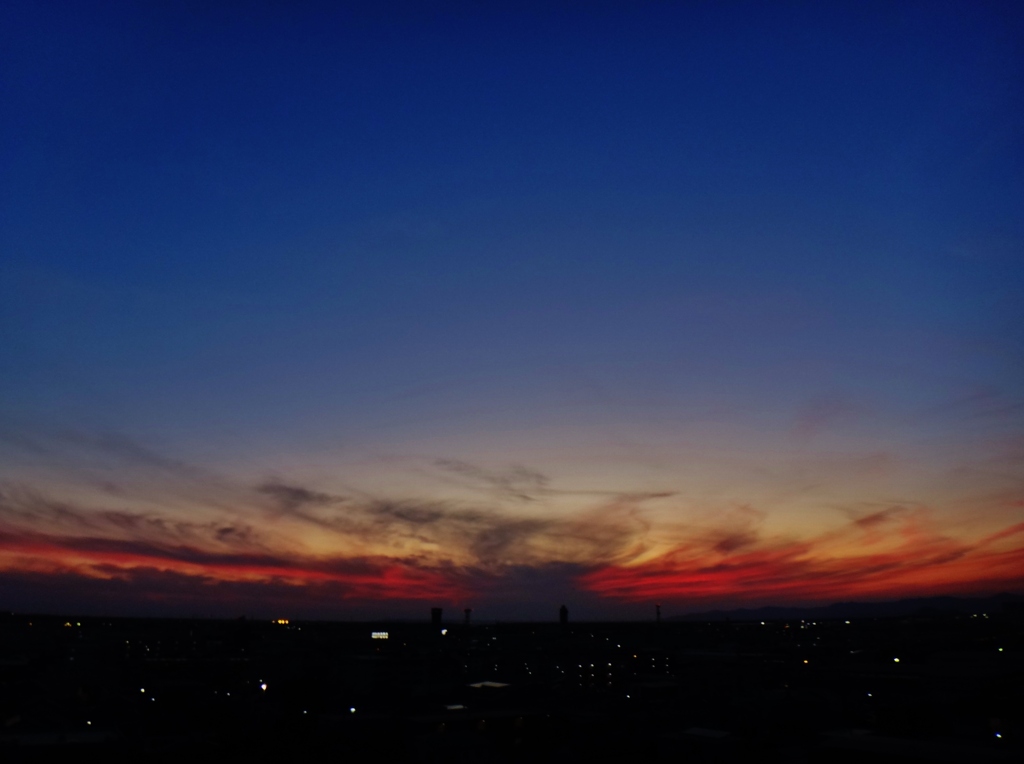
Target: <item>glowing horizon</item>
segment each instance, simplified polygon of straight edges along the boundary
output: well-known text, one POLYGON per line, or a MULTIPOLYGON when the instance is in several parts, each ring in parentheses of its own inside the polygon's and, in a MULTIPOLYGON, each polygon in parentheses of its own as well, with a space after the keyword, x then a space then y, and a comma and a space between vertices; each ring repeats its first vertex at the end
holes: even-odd
MULTIPOLYGON (((1024 523, 1018 522, 1023 501, 988 477, 986 492, 941 501, 938 496, 895 500, 921 479, 909 460, 833 456, 830 472, 818 471, 819 485, 780 487, 780 475, 802 475, 800 460, 745 486, 730 485, 729 472, 691 484, 670 468, 644 489, 635 481, 617 492, 607 489, 607 475, 598 475, 594 489, 521 464, 495 468, 460 460, 393 456, 364 461, 360 474, 314 481, 262 476, 247 479, 161 455, 123 437, 91 438, 75 432, 35 433, 30 444, 79 478, 63 489, 7 480, 0 495, 0 576, 9 581, 86 579, 99 589, 104 582, 138 592, 122 605, 129 610, 164 605, 177 612, 191 600, 203 609, 232 606, 231 588, 273 590, 274 608, 288 602, 290 616, 313 612, 343 615, 350 608, 415 612, 431 604, 489 612, 544 613, 555 600, 568 601, 585 612, 632 613, 656 600, 673 614, 724 605, 775 605, 1020 591, 1024 556, 1024 523), (406 485, 392 496, 358 487, 364 483, 406 485), (848 490, 851 474, 860 486, 845 502, 836 495, 848 490), (175 594, 160 594, 170 582, 175 594)), ((579 464, 567 467, 581 481, 579 464)))

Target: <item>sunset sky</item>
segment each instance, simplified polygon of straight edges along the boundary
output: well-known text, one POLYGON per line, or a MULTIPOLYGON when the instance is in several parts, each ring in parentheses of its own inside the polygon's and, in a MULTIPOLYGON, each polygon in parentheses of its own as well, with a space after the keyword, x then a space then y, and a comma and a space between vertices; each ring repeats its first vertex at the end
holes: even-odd
POLYGON ((1024 6, 1015 2, 4 3, 0 18, 0 609, 36 612, 274 617, 425 617, 431 605, 484 618, 553 618, 563 602, 575 618, 643 618, 719 608, 1024 591, 1024 6))

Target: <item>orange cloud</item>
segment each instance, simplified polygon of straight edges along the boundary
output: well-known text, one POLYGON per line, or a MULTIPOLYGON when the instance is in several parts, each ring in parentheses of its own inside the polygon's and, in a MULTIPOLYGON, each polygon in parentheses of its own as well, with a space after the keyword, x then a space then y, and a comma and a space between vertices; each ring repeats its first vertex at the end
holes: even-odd
POLYGON ((233 552, 212 552, 185 545, 163 546, 143 541, 24 533, 0 533, 0 570, 39 570, 42 563, 54 571, 72 572, 85 577, 108 579, 125 575, 138 568, 172 571, 181 575, 222 581, 277 582, 294 586, 332 584, 341 599, 445 599, 465 595, 465 583, 450 571, 418 565, 415 561, 381 557, 351 558, 321 558, 233 552))
MULTIPOLYGON (((829 534, 810 541, 778 541, 733 550, 719 546, 707 552, 681 546, 656 559, 633 565, 607 565, 580 576, 580 587, 601 596, 628 601, 657 599, 682 603, 798 602, 829 601, 862 597, 880 598, 1018 589, 1024 584, 1024 547, 1000 548, 999 544, 1024 533, 1024 523, 1011 526, 972 543, 958 542, 927 531, 918 512, 903 517, 896 548, 871 553, 857 552, 854 536, 838 547, 838 534, 829 534)), ((864 531, 874 544, 878 526, 902 515, 898 511, 888 510, 853 521, 846 535, 864 531)))

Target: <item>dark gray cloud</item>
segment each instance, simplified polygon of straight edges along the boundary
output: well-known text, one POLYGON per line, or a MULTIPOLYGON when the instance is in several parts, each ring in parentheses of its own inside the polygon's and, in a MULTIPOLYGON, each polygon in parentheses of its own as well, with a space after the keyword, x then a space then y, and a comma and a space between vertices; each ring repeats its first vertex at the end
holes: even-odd
MULTIPOLYGON (((399 500, 366 498, 348 499, 315 488, 281 481, 268 481, 256 486, 256 494, 271 498, 277 515, 337 536, 343 547, 401 551, 421 547, 424 564, 436 565, 455 560, 489 570, 516 564, 545 564, 555 560, 598 562, 631 558, 645 550, 649 526, 640 510, 642 503, 665 494, 620 494, 589 510, 566 515, 525 516, 491 507, 450 501, 399 500)), ((196 521, 172 513, 108 508, 56 501, 29 487, 5 485, 0 492, 0 522, 16 533, 48 533, 68 539, 62 547, 70 549, 89 543, 92 551, 145 556, 162 555, 171 560, 227 564, 227 559, 201 559, 193 556, 202 550, 234 555, 245 564, 254 563, 246 554, 266 554, 278 547, 240 517, 196 521)))
POLYGON ((715 516, 712 521, 712 528, 702 533, 691 533, 693 537, 702 540, 705 548, 724 555, 755 546, 761 540, 758 528, 766 517, 766 513, 748 505, 741 505, 715 516))
POLYGON ((331 506, 343 502, 346 498, 276 481, 267 481, 257 487, 257 492, 269 496, 274 500, 281 511, 289 513, 304 507, 331 506))
POLYGON ((758 534, 747 531, 723 534, 711 547, 715 552, 727 553, 751 546, 757 542, 759 538, 758 534))
POLYGON ((439 459, 434 461, 434 465, 445 471, 463 477, 467 484, 473 487, 487 489, 500 497, 522 501, 534 501, 547 491, 550 479, 540 471, 519 465, 514 465, 504 470, 489 470, 464 461, 452 459, 439 459))
POLYGON ((41 463, 64 484, 72 479, 80 486, 88 486, 107 495, 125 499, 135 496, 149 503, 173 504, 177 499, 186 498, 192 506, 202 506, 236 512, 252 499, 247 490, 214 471, 162 453, 120 433, 106 432, 92 432, 14 421, 8 418, 0 418, 0 443, 24 453, 45 457, 41 463))
POLYGON ((60 526, 74 526, 84 529, 94 529, 98 526, 93 515, 72 504, 51 499, 32 487, 18 483, 2 483, 0 487, 0 520, 28 523, 32 525, 49 524, 60 526))
POLYGON ((915 516, 924 518, 931 514, 925 506, 894 502, 889 504, 877 503, 865 503, 850 507, 840 507, 841 511, 849 518, 849 525, 836 530, 833 534, 838 537, 859 534, 858 543, 870 545, 881 541, 898 528, 906 529, 915 516))
MULTIPOLYGON (((481 565, 494 567, 518 561, 532 564, 559 558, 578 559, 589 557, 599 560, 633 556, 645 547, 641 539, 650 528, 639 509, 644 502, 672 495, 664 492, 602 493, 597 507, 567 516, 551 514, 539 499, 533 516, 502 511, 497 497, 491 496, 493 506, 448 500, 388 499, 361 496, 347 499, 307 486, 275 481, 257 486, 257 492, 274 497, 278 511, 286 512, 290 518, 338 535, 346 540, 375 545, 405 547, 409 541, 428 545, 436 562, 447 558, 464 559, 467 553, 481 565)), ((488 491, 494 486, 505 497, 510 489, 518 496, 518 479, 539 488, 546 480, 537 471, 517 468, 499 476, 459 462, 457 472, 473 476, 476 484, 488 491)))
POLYGON ((36 489, 19 484, 2 484, 0 488, 0 527, 16 532, 28 528, 53 532, 101 535, 133 539, 155 540, 161 543, 183 542, 201 544, 212 542, 235 548, 262 549, 266 548, 260 535, 251 525, 220 520, 200 522, 148 513, 90 507, 51 499, 36 489))
POLYGON ((852 521, 855 525, 863 529, 869 529, 877 527, 886 523, 907 511, 907 507, 900 505, 894 505, 861 516, 855 517, 852 521))

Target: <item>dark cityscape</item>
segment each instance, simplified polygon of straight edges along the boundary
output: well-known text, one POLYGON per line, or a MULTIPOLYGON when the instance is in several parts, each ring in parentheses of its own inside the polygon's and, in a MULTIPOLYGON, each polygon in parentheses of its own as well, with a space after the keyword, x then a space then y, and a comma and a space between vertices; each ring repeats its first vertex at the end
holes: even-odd
POLYGON ((658 620, 636 623, 574 623, 565 609, 560 620, 538 623, 475 623, 470 613, 448 614, 436 609, 420 622, 318 622, 306 621, 74 618, 4 613, 0 622, 0 757, 5 762, 50 760, 55 756, 111 761, 180 761, 183 756, 372 761, 570 761, 631 759, 706 762, 955 762, 1020 761, 1024 723, 1024 599, 1006 596, 986 601, 992 612, 920 611, 915 615, 818 620, 658 620))

